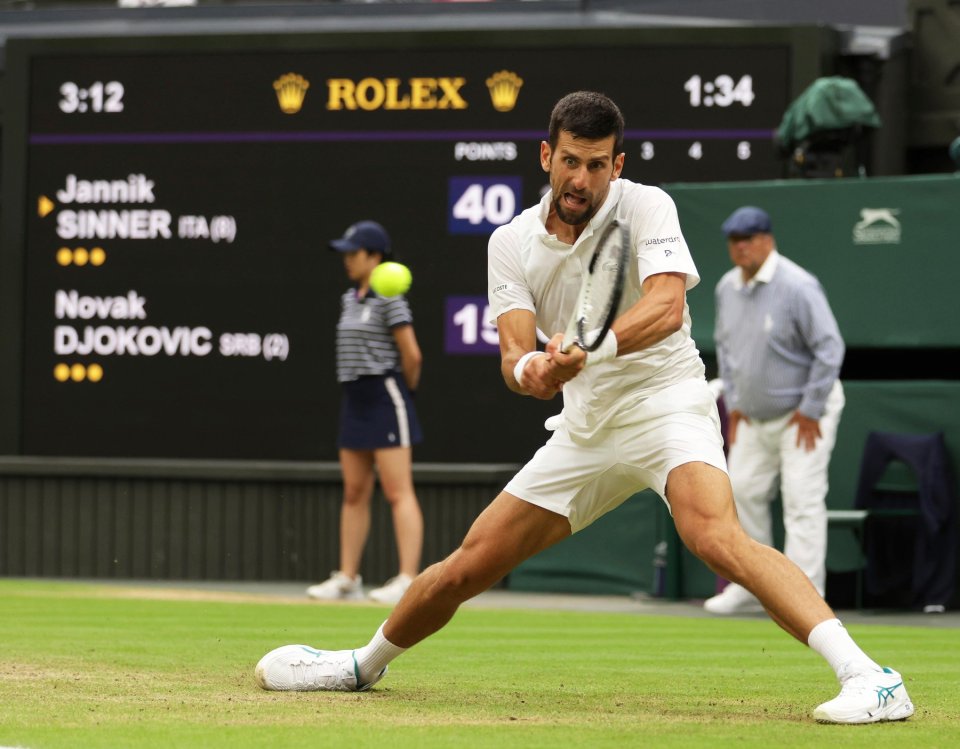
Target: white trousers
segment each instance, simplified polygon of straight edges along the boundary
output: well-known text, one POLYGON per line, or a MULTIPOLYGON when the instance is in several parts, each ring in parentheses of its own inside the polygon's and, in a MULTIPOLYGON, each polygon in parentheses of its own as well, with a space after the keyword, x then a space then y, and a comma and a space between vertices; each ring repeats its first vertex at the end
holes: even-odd
POLYGON ((774 545, 771 505, 779 490, 782 501, 785 537, 784 552, 810 579, 820 594, 824 595, 826 574, 825 567, 827 538, 826 497, 828 489, 828 468, 845 399, 842 386, 838 379, 830 393, 819 425, 822 436, 810 453, 797 444, 797 427, 787 424, 793 412, 776 419, 764 421, 739 422, 735 443, 729 447, 728 468, 741 526, 750 536, 765 545, 774 545))

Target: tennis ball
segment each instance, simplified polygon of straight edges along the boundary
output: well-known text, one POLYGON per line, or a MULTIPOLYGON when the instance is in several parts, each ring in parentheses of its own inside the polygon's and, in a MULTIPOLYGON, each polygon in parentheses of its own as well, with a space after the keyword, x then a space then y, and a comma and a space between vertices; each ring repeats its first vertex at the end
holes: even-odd
POLYGON ((389 261, 381 263, 374 268, 370 277, 370 286, 377 294, 386 297, 396 296, 405 293, 410 288, 412 281, 411 271, 404 264, 389 261))

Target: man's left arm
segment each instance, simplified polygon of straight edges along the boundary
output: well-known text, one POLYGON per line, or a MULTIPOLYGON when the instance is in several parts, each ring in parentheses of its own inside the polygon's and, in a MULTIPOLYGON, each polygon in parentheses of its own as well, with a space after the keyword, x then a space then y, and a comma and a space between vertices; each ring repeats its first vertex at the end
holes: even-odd
POLYGON ((645 349, 667 338, 682 327, 685 304, 686 275, 682 273, 665 272, 648 276, 642 283, 643 294, 639 300, 614 321, 612 328, 618 343, 618 355, 628 354, 645 349))
POLYGON ((797 325, 812 357, 808 378, 798 410, 804 416, 817 420, 822 416, 828 396, 839 376, 845 352, 845 345, 835 318, 822 288, 818 283, 804 287, 798 301, 797 325))
MULTIPOLYGON (((613 357, 639 351, 660 342, 682 328, 685 300, 686 274, 669 272, 650 275, 642 284, 644 295, 612 323, 611 330, 616 340, 616 351, 611 353, 613 357)), ((554 365, 554 374, 562 383, 571 379, 584 367, 591 364, 590 355, 575 347, 567 354, 562 353, 563 334, 556 334, 547 345, 545 351, 549 356, 548 362, 554 365)))

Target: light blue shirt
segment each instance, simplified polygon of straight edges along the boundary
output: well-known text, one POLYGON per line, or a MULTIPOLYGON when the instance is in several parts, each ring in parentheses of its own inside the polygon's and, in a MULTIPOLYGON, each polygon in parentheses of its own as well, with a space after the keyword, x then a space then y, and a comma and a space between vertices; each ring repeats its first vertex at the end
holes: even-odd
POLYGON ((815 276, 774 250, 750 282, 744 283, 740 267, 733 268, 722 277, 715 288, 716 318, 714 334, 719 374, 723 382, 724 403, 728 410, 739 410, 752 419, 769 420, 796 410, 815 420, 822 416, 827 398, 839 375, 845 351, 845 345, 823 289, 815 276))

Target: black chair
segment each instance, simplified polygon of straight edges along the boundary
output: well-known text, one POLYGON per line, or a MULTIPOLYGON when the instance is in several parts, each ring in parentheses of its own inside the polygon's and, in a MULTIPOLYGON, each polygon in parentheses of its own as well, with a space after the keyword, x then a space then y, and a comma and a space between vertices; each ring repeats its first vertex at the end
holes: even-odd
POLYGON ((957 517, 957 493, 943 433, 909 434, 872 431, 866 436, 853 511, 864 513, 859 530, 865 564, 865 592, 872 605, 899 608, 913 608, 931 612, 944 611, 953 596, 956 581, 958 536, 957 517))

